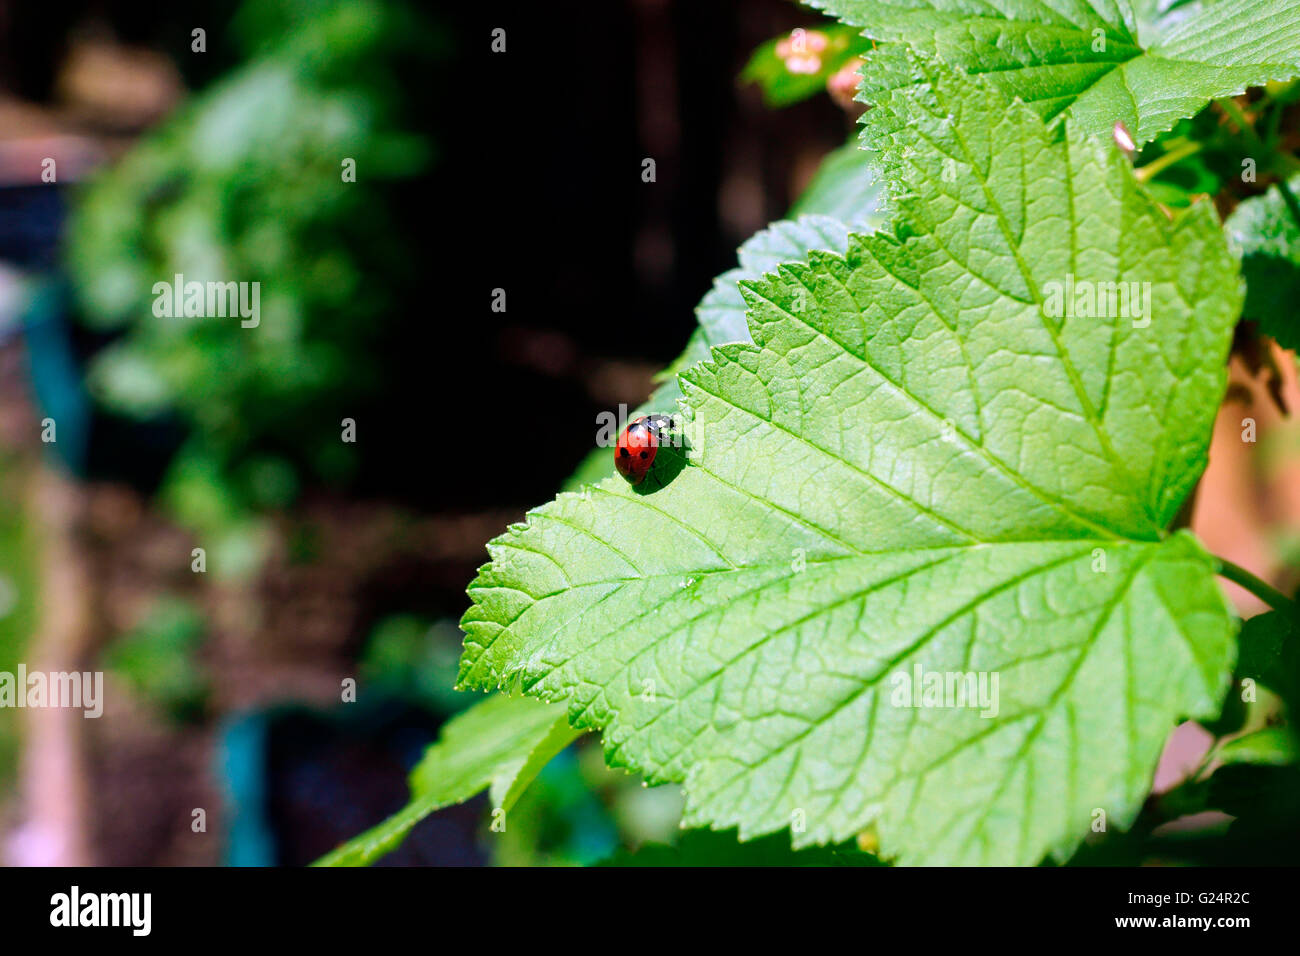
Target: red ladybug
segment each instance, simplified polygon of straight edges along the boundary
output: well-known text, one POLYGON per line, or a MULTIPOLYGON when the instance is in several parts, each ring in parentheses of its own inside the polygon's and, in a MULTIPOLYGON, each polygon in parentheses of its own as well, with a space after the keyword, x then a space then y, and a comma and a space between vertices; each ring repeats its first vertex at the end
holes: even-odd
POLYGON ((663 415, 650 415, 636 418, 628 424, 618 439, 615 450, 615 465, 620 474, 633 485, 640 484, 653 464, 660 441, 661 433, 671 427, 671 418, 663 415))

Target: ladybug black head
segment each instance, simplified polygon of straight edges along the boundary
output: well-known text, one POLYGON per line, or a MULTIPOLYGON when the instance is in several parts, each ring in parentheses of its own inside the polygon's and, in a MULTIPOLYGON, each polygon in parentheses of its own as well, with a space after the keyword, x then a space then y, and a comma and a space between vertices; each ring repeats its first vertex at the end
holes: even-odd
POLYGON ((649 429, 657 434, 663 431, 670 430, 672 426, 672 421, 669 416, 660 414, 651 414, 653 415, 641 416, 633 421, 632 426, 641 426, 649 429))

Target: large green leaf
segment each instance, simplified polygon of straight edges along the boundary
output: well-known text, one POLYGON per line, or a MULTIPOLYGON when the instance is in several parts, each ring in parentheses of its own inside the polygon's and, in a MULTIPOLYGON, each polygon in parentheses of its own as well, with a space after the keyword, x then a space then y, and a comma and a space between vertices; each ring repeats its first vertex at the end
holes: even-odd
POLYGON ((406 807, 376 826, 340 846, 314 864, 322 866, 365 866, 397 848, 416 824, 438 809, 462 802, 489 788, 494 807, 508 811, 546 763, 582 733, 572 728, 561 710, 534 700, 494 695, 453 718, 444 728, 440 740, 429 748, 409 778, 413 797, 406 807))
MULTIPOLYGON (((1240 93, 1248 87, 1300 74, 1300 5, 1291 0, 1206 0, 1193 4, 1139 0, 1136 13, 1126 0, 811 0, 810 4, 860 28, 871 39, 899 42, 971 73, 983 74, 1010 96, 1018 96, 1048 119, 1065 114, 1079 131, 1101 134, 1122 120, 1140 144, 1169 128, 1180 118, 1192 116, 1213 98, 1240 93)), ((891 57, 889 50, 867 56, 866 74, 891 57)))
POLYGON ((680 371, 709 357, 711 347, 736 342, 748 342, 750 338, 745 316, 746 308, 739 282, 758 278, 785 262, 804 259, 812 250, 845 251, 851 224, 829 216, 807 215, 797 219, 776 222, 744 243, 738 251, 739 266, 717 277, 712 288, 701 301, 696 311, 700 327, 698 347, 687 351, 674 367, 680 371))
POLYGON ((1180 717, 1216 714, 1232 670, 1234 621, 1214 580, 1215 563, 1188 533, 1166 531, 1205 463, 1209 432, 1226 383, 1225 361, 1242 294, 1234 262, 1208 203, 1168 220, 1139 187, 1125 159, 1072 131, 1049 132, 1032 112, 981 82, 914 63, 923 97, 886 97, 873 112, 886 165, 903 181, 894 235, 852 236, 846 254, 817 253, 744 285, 753 345, 729 344, 680 377, 691 422, 691 462, 677 474, 653 471, 637 489, 614 479, 539 508, 488 547, 493 560, 472 584, 460 683, 472 689, 514 684, 543 699, 566 702, 576 726, 604 728, 608 760, 659 781, 683 781, 688 825, 737 826, 743 840, 790 826, 797 845, 842 841, 874 821, 883 853, 909 863, 1028 863, 1073 849, 1100 807, 1120 826, 1137 812, 1165 737, 1180 717), (1150 320, 1049 316, 1049 283, 1075 281, 1150 282, 1150 320), (899 691, 915 671, 999 681, 997 708, 908 706, 899 691))

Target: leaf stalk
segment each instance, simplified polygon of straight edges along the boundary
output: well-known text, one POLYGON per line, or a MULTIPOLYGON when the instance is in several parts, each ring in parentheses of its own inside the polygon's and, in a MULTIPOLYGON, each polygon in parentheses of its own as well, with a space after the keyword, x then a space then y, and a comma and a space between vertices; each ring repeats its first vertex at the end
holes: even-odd
POLYGON ((1281 592, 1241 566, 1218 556, 1218 574, 1242 587, 1276 610, 1293 611, 1295 606, 1293 601, 1281 592))

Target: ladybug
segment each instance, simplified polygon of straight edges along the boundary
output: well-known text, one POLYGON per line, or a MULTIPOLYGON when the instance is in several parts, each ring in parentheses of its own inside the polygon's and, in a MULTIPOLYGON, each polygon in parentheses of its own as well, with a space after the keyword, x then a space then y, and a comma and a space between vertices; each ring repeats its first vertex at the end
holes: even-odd
POLYGON ((671 427, 671 419, 664 415, 640 416, 630 422, 619 437, 615 449, 615 465, 619 473, 633 485, 639 484, 649 471, 654 462, 662 433, 671 427))

